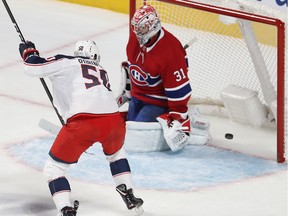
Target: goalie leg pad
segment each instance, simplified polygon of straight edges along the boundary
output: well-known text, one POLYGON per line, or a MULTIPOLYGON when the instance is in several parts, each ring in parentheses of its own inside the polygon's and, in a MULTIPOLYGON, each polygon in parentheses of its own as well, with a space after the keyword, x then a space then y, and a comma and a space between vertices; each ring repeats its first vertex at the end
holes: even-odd
POLYGON ((192 134, 191 132, 188 140, 188 145, 206 145, 209 140, 210 140, 210 136, 208 132, 206 135, 200 134, 202 135, 197 134, 197 131, 195 135, 195 130, 192 134))
POLYGON ((160 124, 157 122, 143 122, 127 121, 126 124, 126 133, 124 146, 127 151, 136 152, 142 152, 161 151, 168 150, 169 148, 163 136, 163 131, 160 124))
POLYGON ((190 114, 191 122, 191 131, 189 139, 188 144, 197 145, 205 145, 211 138, 209 131, 210 127, 210 121, 202 116, 200 116, 199 111, 196 109, 192 109, 192 113, 190 114))

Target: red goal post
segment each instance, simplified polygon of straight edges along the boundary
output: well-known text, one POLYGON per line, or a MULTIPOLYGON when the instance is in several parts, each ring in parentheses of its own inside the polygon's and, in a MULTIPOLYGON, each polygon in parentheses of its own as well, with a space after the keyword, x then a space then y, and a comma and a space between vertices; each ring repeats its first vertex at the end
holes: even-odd
MULTIPOLYGON (((285 93, 287 89, 285 82, 285 60, 287 48, 285 45, 285 33, 287 41, 287 32, 285 32, 285 25, 287 25, 287 17, 274 9, 263 6, 243 0, 238 1, 234 0, 204 0, 200 1, 182 0, 130 0, 130 21, 135 11, 135 10, 144 4, 150 4, 156 8, 161 20, 163 26, 170 31, 182 42, 183 46, 194 38, 198 39, 196 43, 187 49, 187 53, 189 61, 189 75, 191 80, 193 92, 191 104, 201 104, 217 106, 221 107, 225 107, 221 93, 228 86, 239 87, 252 92, 257 92, 257 97, 267 112, 267 119, 259 124, 263 125, 268 123, 274 125, 277 132, 277 162, 281 163, 285 161, 285 145, 287 133, 287 115, 285 111, 285 93)), ((239 119, 240 123, 244 119, 239 119)))

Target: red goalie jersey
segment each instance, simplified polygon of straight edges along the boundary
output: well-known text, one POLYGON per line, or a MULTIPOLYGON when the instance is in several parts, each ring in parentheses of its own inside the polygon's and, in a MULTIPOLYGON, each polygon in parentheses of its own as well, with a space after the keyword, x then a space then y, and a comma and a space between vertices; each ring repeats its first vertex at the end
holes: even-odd
POLYGON ((140 46, 138 41, 134 33, 131 34, 127 46, 127 55, 130 66, 129 64, 130 77, 132 85, 131 95, 136 98, 141 100, 144 102, 151 104, 169 108, 169 113, 174 112, 183 114, 187 112, 187 103, 190 98, 192 91, 187 73, 188 71, 188 63, 185 49, 183 47, 176 37, 162 27, 157 41, 150 47, 140 46))

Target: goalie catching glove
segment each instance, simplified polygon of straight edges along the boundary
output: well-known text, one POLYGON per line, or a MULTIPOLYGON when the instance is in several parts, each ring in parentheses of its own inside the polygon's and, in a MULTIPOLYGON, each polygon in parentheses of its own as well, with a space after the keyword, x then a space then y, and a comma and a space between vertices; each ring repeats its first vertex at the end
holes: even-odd
POLYGON ((170 115, 166 113, 157 117, 157 121, 161 124, 163 130, 164 136, 165 139, 170 148, 173 152, 175 152, 182 149, 188 142, 189 134, 191 128, 190 127, 190 120, 188 116, 185 120, 181 118, 175 119, 170 115))
POLYGON ((39 56, 39 52, 36 48, 33 42, 29 41, 26 41, 26 43, 20 43, 19 46, 19 51, 21 56, 24 61, 26 61, 27 58, 33 55, 34 56, 39 56))

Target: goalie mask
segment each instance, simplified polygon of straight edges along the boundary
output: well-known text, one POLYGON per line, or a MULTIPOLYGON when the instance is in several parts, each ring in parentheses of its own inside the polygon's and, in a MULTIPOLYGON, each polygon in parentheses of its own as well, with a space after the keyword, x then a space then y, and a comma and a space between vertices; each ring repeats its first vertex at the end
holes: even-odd
POLYGON ((161 24, 160 20, 156 11, 152 6, 148 5, 144 5, 136 11, 131 21, 131 25, 132 29, 136 35, 141 47, 148 42, 150 38, 156 34, 161 28, 161 24))
POLYGON ((98 48, 95 42, 90 40, 86 40, 88 41, 78 41, 75 46, 74 56, 87 57, 93 60, 95 60, 99 65, 100 60, 100 56, 98 48))

